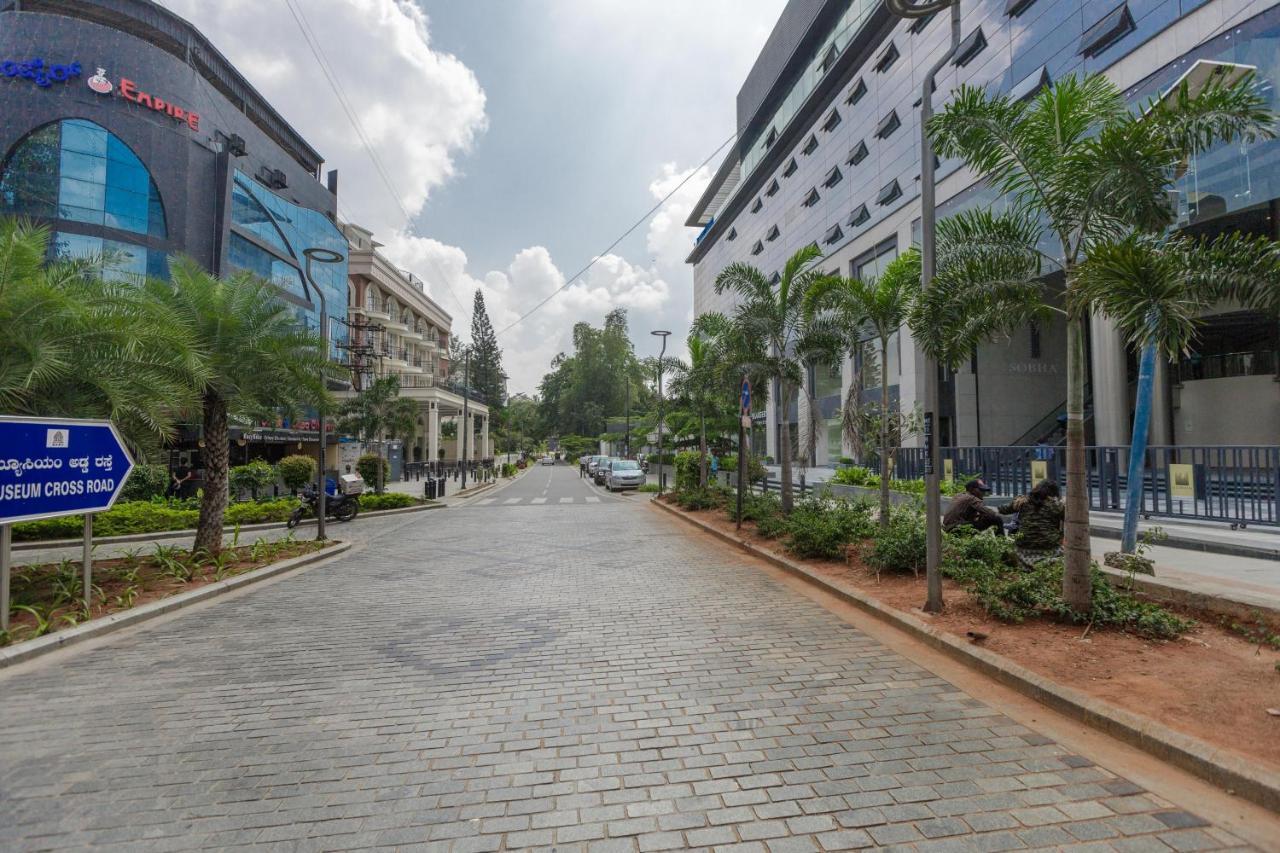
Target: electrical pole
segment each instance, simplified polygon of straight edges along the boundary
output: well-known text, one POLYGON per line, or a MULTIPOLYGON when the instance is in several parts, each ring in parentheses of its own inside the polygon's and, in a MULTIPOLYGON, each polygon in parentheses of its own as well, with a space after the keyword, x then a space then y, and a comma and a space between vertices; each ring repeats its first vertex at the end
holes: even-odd
POLYGON ((467 469, 469 461, 468 452, 468 439, 470 430, 468 420, 469 404, 469 369, 471 349, 469 345, 464 351, 465 355, 464 362, 464 380, 462 392, 463 400, 463 412, 461 428, 462 436, 461 491, 466 489, 467 469))
POLYGON ((658 400, 659 417, 658 422, 658 446, 659 468, 658 476, 659 496, 663 495, 664 487, 664 474, 663 435, 664 403, 662 383, 663 364, 665 356, 665 350, 667 338, 671 333, 666 330, 655 330, 650 334, 660 337, 662 344, 657 366, 658 400))

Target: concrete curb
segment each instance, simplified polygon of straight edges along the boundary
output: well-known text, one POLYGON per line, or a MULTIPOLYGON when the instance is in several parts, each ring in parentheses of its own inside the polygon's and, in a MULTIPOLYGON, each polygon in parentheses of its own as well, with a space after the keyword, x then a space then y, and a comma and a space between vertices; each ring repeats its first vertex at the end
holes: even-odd
MULTIPOLYGON (((1169 534, 1157 544, 1161 546, 1221 555, 1276 561, 1280 561, 1280 548, 1269 548, 1261 546, 1200 540, 1174 534, 1169 534)), ((1090 535, 1101 538, 1121 540, 1121 530, 1104 526, 1090 525, 1090 535)), ((1153 521, 1159 520, 1153 516, 1153 521)))
POLYGON ((97 638, 224 594, 254 583, 343 554, 353 546, 351 542, 339 542, 316 552, 292 558, 268 565, 256 570, 157 601, 89 621, 80 625, 0 649, 0 669, 37 658, 68 646, 97 638))
MULTIPOLYGON (((94 538, 94 545, 124 544, 134 542, 151 542, 169 539, 176 539, 195 536, 196 529, 187 529, 94 538)), ((68 547, 79 548, 82 544, 82 538, 69 539, 14 542, 11 547, 12 551, 53 549, 68 547)), ((359 514, 355 520, 445 508, 445 503, 433 504, 372 511, 359 514)), ((249 525, 242 525, 239 529, 241 533, 287 528, 286 522, 266 522, 249 525)), ((311 518, 301 521, 299 528, 316 525, 316 519, 311 518)), ((224 526, 223 531, 224 535, 234 534, 237 529, 233 526, 224 526)))
MULTIPOLYGON (((1280 622, 1280 606, 1274 598, 1251 594, 1243 590, 1226 590, 1210 593, 1184 584, 1173 578, 1138 574, 1133 577, 1133 585, 1136 590, 1153 599, 1164 603, 1191 608, 1210 614, 1234 618, 1247 618, 1259 614, 1280 622)), ((1116 583, 1127 585, 1130 577, 1127 572, 1100 565, 1100 569, 1116 583)))
POLYGON ((1039 702, 1181 768, 1213 784, 1271 810, 1280 812, 1280 775, 1249 763, 1238 756, 1147 718, 1086 695, 1080 691, 1053 682, 1001 656, 953 638, 909 614, 887 606, 854 590, 811 572, 802 565, 734 537, 659 501, 652 504, 701 530, 731 544, 790 573, 922 641, 953 658, 1039 702))

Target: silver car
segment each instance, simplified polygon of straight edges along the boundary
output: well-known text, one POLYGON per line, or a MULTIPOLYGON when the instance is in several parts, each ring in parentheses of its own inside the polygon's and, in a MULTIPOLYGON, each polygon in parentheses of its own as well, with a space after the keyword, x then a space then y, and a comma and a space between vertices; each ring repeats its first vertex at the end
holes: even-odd
POLYGON ((609 462, 604 484, 610 492, 631 488, 638 488, 646 484, 646 475, 636 460, 616 459, 609 462))

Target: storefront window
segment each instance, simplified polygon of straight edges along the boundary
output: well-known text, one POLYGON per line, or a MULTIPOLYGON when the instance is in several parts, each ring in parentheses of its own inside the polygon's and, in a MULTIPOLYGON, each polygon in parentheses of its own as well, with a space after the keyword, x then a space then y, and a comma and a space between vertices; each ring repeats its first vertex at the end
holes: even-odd
POLYGON ((0 214, 19 215, 81 222, 164 239, 167 235, 165 216, 158 190, 147 169, 127 145, 103 127, 83 119, 67 119, 44 127, 27 136, 7 157, 0 172, 0 214))

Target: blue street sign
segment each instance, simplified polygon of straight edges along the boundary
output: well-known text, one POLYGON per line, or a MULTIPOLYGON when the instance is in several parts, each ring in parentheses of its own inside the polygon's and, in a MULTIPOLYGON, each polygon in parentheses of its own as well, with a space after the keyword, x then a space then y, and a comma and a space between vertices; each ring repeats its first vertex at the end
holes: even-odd
POLYGON ((741 390, 741 414, 749 414, 751 405, 751 391, 749 379, 744 377, 742 381, 741 390))
POLYGON ((0 524, 106 510, 113 504, 134 465, 113 424, 105 421, 0 416, 0 524))

